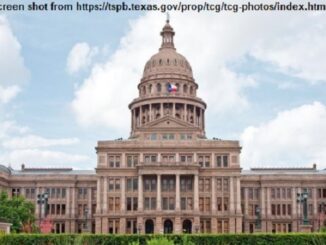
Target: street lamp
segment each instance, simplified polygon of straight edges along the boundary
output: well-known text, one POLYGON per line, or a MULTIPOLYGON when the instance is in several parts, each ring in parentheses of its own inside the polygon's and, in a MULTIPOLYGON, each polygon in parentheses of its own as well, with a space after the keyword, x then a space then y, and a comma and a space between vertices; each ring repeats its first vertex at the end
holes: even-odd
POLYGON ((42 216, 42 205, 44 205, 44 218, 46 218, 47 214, 47 207, 49 195, 46 191, 45 193, 41 194, 38 194, 37 197, 37 203, 39 206, 39 225, 40 227, 42 216))
POLYGON ((261 229, 261 208, 260 210, 259 206, 256 206, 255 212, 256 218, 256 224, 255 222, 256 229, 261 229))
POLYGON ((304 189, 302 193, 297 193, 297 202, 302 204, 303 206, 303 225, 309 225, 308 214, 308 204, 307 202, 308 198, 308 194, 309 194, 307 190, 308 189, 304 189))

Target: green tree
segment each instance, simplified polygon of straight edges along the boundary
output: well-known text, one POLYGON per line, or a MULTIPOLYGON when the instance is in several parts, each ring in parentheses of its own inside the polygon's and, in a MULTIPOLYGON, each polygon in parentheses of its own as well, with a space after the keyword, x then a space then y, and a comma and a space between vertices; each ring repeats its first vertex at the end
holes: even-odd
POLYGON ((26 231, 24 232, 32 231, 35 226, 35 219, 34 215, 35 207, 33 203, 29 201, 26 201, 25 197, 20 196, 14 197, 10 199, 6 192, 0 192, 0 219, 6 220, 8 222, 12 224, 11 230, 14 232, 19 232, 26 231))

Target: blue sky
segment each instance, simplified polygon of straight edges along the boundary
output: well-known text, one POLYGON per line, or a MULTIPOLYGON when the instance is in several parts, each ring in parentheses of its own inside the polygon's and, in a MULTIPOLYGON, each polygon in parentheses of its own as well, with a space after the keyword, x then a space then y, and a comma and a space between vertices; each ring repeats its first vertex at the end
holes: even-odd
MULTIPOLYGON (((0 57, 0 163, 18 168, 23 161, 27 166, 71 166, 75 168, 94 168, 96 164, 95 144, 97 140, 114 139, 120 137, 128 138, 130 130, 130 117, 127 105, 137 94, 137 87, 145 62, 158 50, 160 43, 159 33, 165 21, 165 14, 145 12, 111 14, 93 13, 22 13, 10 14, 0 13, 0 57)), ((262 13, 234 14, 190 13, 184 14, 171 12, 171 23, 176 32, 175 40, 177 51, 186 56, 192 66, 196 81, 199 85, 199 94, 208 104, 206 115, 207 138, 239 139, 243 147, 242 164, 245 168, 257 166, 311 166, 314 161, 321 168, 326 167, 326 78, 326 50, 326 17, 321 13, 262 13)))

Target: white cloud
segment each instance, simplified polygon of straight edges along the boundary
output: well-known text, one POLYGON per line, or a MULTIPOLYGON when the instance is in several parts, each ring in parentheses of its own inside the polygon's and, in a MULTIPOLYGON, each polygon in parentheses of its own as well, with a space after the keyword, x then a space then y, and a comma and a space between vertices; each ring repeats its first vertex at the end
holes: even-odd
POLYGON ((247 167, 262 166, 269 167, 273 166, 294 167, 306 165, 311 167, 312 163, 317 163, 319 167, 326 167, 326 137, 326 105, 315 101, 313 104, 309 104, 281 112, 273 119, 258 126, 252 126, 245 129, 241 137, 243 149, 242 156, 242 166, 247 167), (285 163, 287 165, 281 165, 285 163))
POLYGON ((73 74, 78 72, 89 67, 92 63, 93 58, 98 54, 99 50, 97 47, 91 47, 88 43, 82 42, 84 43, 78 43, 74 45, 69 54, 67 60, 67 69, 70 74, 73 74))
POLYGON ((52 139, 49 139, 35 135, 25 135, 27 136, 11 138, 7 140, 2 143, 3 147, 10 149, 20 149, 37 148, 41 148, 53 146, 65 146, 74 144, 79 143, 79 139, 75 138, 52 139))
MULTIPOLYGON (((222 112, 232 112, 250 107, 250 102, 246 96, 245 89, 256 85, 257 81, 249 74, 240 74, 233 70, 230 65, 248 55, 265 62, 272 62, 274 67, 293 76, 314 80, 322 78, 325 72, 325 55, 317 50, 324 50, 323 33, 326 33, 326 29, 323 24, 326 18, 322 15, 288 13, 281 13, 265 14, 267 13, 229 15, 221 14, 213 16, 207 13, 195 14, 187 14, 173 13, 171 23, 176 32, 175 42, 177 50, 188 58, 193 68, 195 78, 200 87, 198 93, 208 104, 211 117, 222 112), (313 52, 307 52, 312 45, 313 52), (283 55, 271 56, 279 52, 283 55), (320 34, 315 30, 320 29, 320 34), (298 40, 299 44, 294 43, 298 40)), ((130 125, 130 116, 127 106, 137 95, 137 85, 140 80, 145 63, 157 50, 160 45, 160 38, 158 34, 164 24, 163 19, 152 13, 147 14, 131 22, 130 29, 121 39, 120 46, 110 58, 105 63, 94 65, 91 73, 75 91, 75 97, 72 103, 72 108, 79 123, 86 126, 93 125, 102 125, 126 132, 130 125)))
POLYGON ((21 46, 17 39, 14 35, 10 27, 8 20, 4 16, 0 15, 0 79, 0 103, 7 103, 16 96, 20 89, 19 87, 28 80, 29 76, 29 70, 25 67, 23 58, 21 55, 21 46))
POLYGON ((21 90, 19 86, 15 85, 7 87, 4 87, 0 86, 0 104, 5 104, 12 100, 20 91, 21 90))
POLYGON ((4 155, 0 156, 0 161, 4 163, 10 163, 13 168, 19 168, 22 163, 26 163, 26 167, 38 167, 42 166, 51 167, 74 167, 81 163, 89 162, 91 160, 88 156, 76 154, 70 154, 58 151, 43 150, 37 149, 20 149, 18 150, 14 150, 4 155))

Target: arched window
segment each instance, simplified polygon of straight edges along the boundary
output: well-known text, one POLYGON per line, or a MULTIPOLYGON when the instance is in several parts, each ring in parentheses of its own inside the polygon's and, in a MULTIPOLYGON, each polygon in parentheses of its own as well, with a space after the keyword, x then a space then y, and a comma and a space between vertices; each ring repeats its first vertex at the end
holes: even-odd
POLYGON ((156 86, 156 88, 157 92, 161 92, 161 84, 159 82, 156 86))
POLYGON ((171 60, 167 59, 167 64, 170 65, 170 61, 171 60))
POLYGON ((163 63, 161 58, 159 61, 159 65, 162 65, 163 63))
POLYGON ((147 94, 146 93, 146 88, 147 87, 143 86, 143 95, 147 94))
POLYGON ((148 87, 148 91, 151 95, 152 91, 152 87, 151 83, 148 87))
POLYGON ((188 87, 185 83, 183 87, 183 92, 186 93, 188 92, 188 87))
POLYGON ((193 95, 193 87, 191 85, 190 90, 190 94, 193 95))

